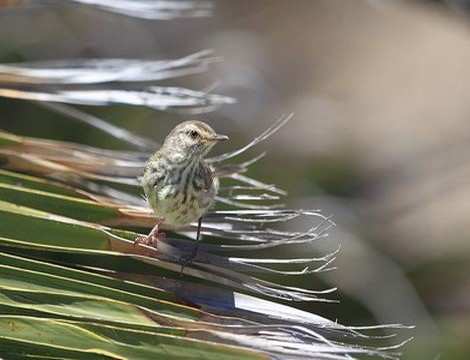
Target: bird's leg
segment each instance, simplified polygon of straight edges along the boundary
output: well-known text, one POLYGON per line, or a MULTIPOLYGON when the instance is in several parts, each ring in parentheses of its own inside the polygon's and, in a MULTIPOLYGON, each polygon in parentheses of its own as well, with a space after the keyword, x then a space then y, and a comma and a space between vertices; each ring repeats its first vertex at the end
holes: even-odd
POLYGON ((166 234, 162 232, 159 232, 160 225, 162 224, 163 220, 164 219, 160 218, 156 220, 158 221, 154 227, 147 236, 143 237, 142 236, 138 236, 134 241, 134 246, 138 244, 143 244, 154 247, 155 247, 156 249, 158 240, 163 240, 166 238, 166 234))
POLYGON ((198 220, 198 225, 197 232, 196 241, 191 252, 191 258, 195 258, 197 254, 199 242, 200 240, 200 235, 202 222, 202 218, 201 216, 198 220))
POLYGON ((202 222, 202 218, 201 216, 198 220, 198 224, 197 231, 196 241, 193 247, 189 256, 181 256, 180 261, 182 265, 181 270, 181 276, 182 274, 185 266, 189 263, 196 258, 200 239, 200 235, 202 222))

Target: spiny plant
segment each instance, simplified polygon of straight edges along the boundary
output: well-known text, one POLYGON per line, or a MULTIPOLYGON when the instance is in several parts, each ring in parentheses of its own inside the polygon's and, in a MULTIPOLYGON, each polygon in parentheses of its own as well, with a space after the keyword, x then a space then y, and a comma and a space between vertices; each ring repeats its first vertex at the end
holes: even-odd
MULTIPOLYGON (((205 216, 202 231, 204 238, 197 256, 181 273, 180 257, 191 249, 196 224, 169 234, 157 249, 143 245, 135 246, 134 239, 154 225, 154 216, 142 196, 138 177, 151 151, 158 147, 158 143, 106 122, 66 104, 108 105, 113 104, 142 105, 161 110, 204 112, 235 101, 228 97, 174 87, 135 87, 130 84, 167 79, 202 71, 216 58, 206 51, 175 60, 84 59, 35 63, 7 64, 0 66, 0 96, 33 100, 69 119, 77 120, 99 129, 135 147, 135 151, 113 150, 54 140, 27 137, 0 131, 0 350, 7 359, 55 358, 66 359, 149 359, 158 356, 167 359, 347 359, 364 356, 397 358, 400 345, 367 347, 369 342, 388 342, 388 336, 369 335, 385 327, 399 329, 400 325, 350 327, 298 309, 293 304, 306 301, 331 302, 327 295, 336 289, 316 290, 290 286, 290 278, 331 270, 337 251, 326 255, 306 257, 295 251, 301 245, 326 239, 332 220, 315 210, 283 208, 280 200, 287 194, 276 185, 264 183, 249 176, 249 168, 266 154, 253 154, 249 160, 236 161, 287 123, 292 115, 283 116, 242 148, 207 159, 223 176, 216 207, 205 216), (310 226, 307 231, 286 231, 281 224, 300 218, 310 226), (270 258, 269 252, 280 248, 290 257, 270 258)), ((197 2, 158 1, 123 1, 115 2, 76 1, 126 15, 150 17, 149 5, 160 12, 163 7, 191 6, 173 16, 199 15, 197 2)))

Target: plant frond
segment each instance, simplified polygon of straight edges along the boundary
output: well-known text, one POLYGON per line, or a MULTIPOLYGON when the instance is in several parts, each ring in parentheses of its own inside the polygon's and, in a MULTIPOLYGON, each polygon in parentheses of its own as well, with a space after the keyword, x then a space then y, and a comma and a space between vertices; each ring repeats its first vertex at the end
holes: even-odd
POLYGON ((0 64, 0 81, 4 83, 32 85, 44 85, 48 84, 55 85, 63 85, 98 84, 114 82, 150 82, 183 76, 207 71, 210 64, 220 60, 215 57, 211 57, 212 50, 204 50, 178 59, 168 60, 117 59, 106 58, 102 59, 91 59, 87 58, 81 59, 45 61, 0 64))
MULTIPOLYGON (((234 151, 214 162, 220 169, 236 169, 227 177, 236 183, 226 184, 223 176, 220 202, 231 204, 236 208, 210 211, 205 218, 201 233, 208 239, 201 244, 196 258, 182 269, 180 258, 191 250, 197 223, 183 229, 165 229, 171 233, 156 248, 134 244, 135 228, 151 228, 155 217, 146 204, 135 192, 138 182, 136 177, 144 165, 148 152, 113 151, 64 142, 23 137, 4 132, 0 136, 0 158, 4 167, 0 172, 0 258, 0 275, 5 280, 0 285, 6 297, 0 297, 0 322, 4 318, 24 325, 25 329, 53 321, 49 333, 69 328, 104 340, 110 330, 122 340, 131 335, 143 340, 149 334, 160 341, 173 341, 184 349, 186 340, 198 345, 206 358, 224 355, 228 358, 313 359, 349 359, 364 355, 394 359, 400 357, 395 349, 403 345, 369 347, 364 344, 371 341, 387 341, 388 337, 369 333, 374 330, 380 332, 383 327, 349 327, 278 302, 337 302, 331 295, 335 288, 310 289, 288 285, 290 278, 332 270, 339 249, 319 256, 298 256, 295 251, 298 246, 325 239, 334 222, 318 210, 300 209, 276 209, 285 193, 274 185, 265 184, 240 173, 241 169, 246 172, 255 161, 250 160, 233 165, 223 163, 242 152, 234 151), (310 226, 304 231, 287 231, 282 225, 286 222, 300 219, 310 226), (282 247, 290 255, 280 258, 267 255, 265 251, 282 247), (1 314, 2 307, 14 308, 16 319, 1 314), (116 184, 127 184, 128 190, 115 188, 116 184), (21 299, 36 306, 21 304, 21 299), (103 311, 98 320, 93 316, 103 311)), ((30 341, 25 332, 18 335, 15 341, 30 341)), ((34 347, 35 354, 44 350, 42 344, 34 347)), ((262 134, 250 147, 267 137, 262 134)), ((272 134, 277 125, 265 133, 272 134)), ((99 348, 108 346, 105 340, 99 348)), ((389 329, 400 329, 392 324, 389 329)))
POLYGON ((93 6, 102 10, 127 16, 153 20, 170 20, 178 18, 206 17, 211 15, 212 11, 212 2, 201 0, 186 0, 182 1, 168 0, 115 0, 112 2, 105 0, 67 0, 80 5, 93 6))

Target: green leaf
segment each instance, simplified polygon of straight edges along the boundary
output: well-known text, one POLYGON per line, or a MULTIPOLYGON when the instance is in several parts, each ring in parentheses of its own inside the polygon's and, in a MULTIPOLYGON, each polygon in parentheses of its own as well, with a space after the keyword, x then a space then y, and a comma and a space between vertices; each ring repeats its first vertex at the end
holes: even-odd
MULTIPOLYGON (((133 246, 137 233, 116 227, 149 227, 153 222, 151 214, 143 207, 130 206, 137 203, 135 196, 122 190, 115 192, 109 184, 138 185, 135 175, 143 163, 143 154, 112 151, 63 142, 18 137, 0 132, 0 166, 5 158, 7 168, 27 173, 36 173, 39 177, 31 176, 0 169, 0 353, 8 353, 10 359, 204 359, 330 358, 345 359, 355 354, 387 356, 385 347, 377 350, 327 339, 324 334, 356 339, 357 335, 367 338, 353 329, 278 303, 284 300, 310 300, 318 298, 315 291, 269 281, 253 272, 257 271, 262 275, 270 274, 275 269, 251 264, 264 260, 277 265, 277 259, 229 258, 230 249, 247 252, 259 246, 244 244, 246 240, 274 246, 308 242, 324 236, 330 225, 328 219, 321 215, 322 222, 307 232, 291 232, 264 228, 262 222, 272 220, 270 224, 312 213, 308 211, 287 211, 282 214, 272 212, 269 207, 251 205, 256 213, 212 212, 215 221, 204 229, 217 243, 202 246, 197 258, 187 266, 183 276, 178 258, 192 244, 188 241, 170 236, 157 247, 133 246), (263 301, 258 297, 276 297, 278 302, 263 301), (75 189, 76 184, 83 184, 90 192, 75 189), (99 186, 95 181, 104 182, 104 187, 99 186), (256 298, 245 293, 257 293, 256 298)), ((238 178, 242 185, 257 191, 269 187, 250 178, 238 178)), ((244 194, 241 198, 262 200, 270 196, 244 194)), ((280 259, 278 264, 295 263, 295 259, 280 259)), ((300 265, 309 264, 313 259, 298 259, 300 265)), ((250 142, 249 147, 259 142, 260 137, 250 142)), ((228 159, 231 153, 221 156, 228 159)))
POLYGON ((21 138, 3 131, 0 131, 0 147, 4 147, 17 146, 21 144, 21 138))
POLYGON ((105 250, 121 251, 133 249, 133 241, 138 234, 129 231, 107 228, 97 225, 29 208, 0 200, 0 237, 8 238, 22 241, 32 247, 36 245, 51 246, 74 249, 105 250))
POLYGON ((99 249, 107 249, 108 247, 106 234, 96 228, 65 218, 52 216, 49 214, 3 201, 0 201, 0 236, 47 245, 64 245, 65 242, 69 247, 99 249))
POLYGON ((0 183, 8 184, 29 189, 43 191, 48 193, 57 194, 73 197, 86 199, 86 196, 78 192, 67 186, 56 183, 36 177, 18 173, 2 169, 0 169, 0 183))
POLYGON ((17 356, 24 355, 42 356, 54 354, 53 356, 77 359, 148 359, 152 358, 177 359, 237 360, 250 359, 267 359, 266 356, 237 348, 224 345, 217 345, 203 341, 191 340, 170 335, 133 330, 129 330, 97 324, 88 324, 59 320, 43 319, 30 317, 0 316, 0 345, 7 351, 14 348, 17 356))
POLYGON ((13 202, 17 205, 25 206, 47 212, 74 218, 78 220, 101 223, 107 220, 118 218, 120 214, 118 209, 98 204, 90 200, 81 199, 59 194, 54 194, 40 190, 30 189, 10 184, 0 183, 0 198, 5 201, 13 202))
POLYGON ((145 286, 84 271, 38 261, 0 253, 0 288, 5 288, 70 295, 88 295, 132 304, 146 308, 153 311, 157 311, 167 315, 184 317, 188 319, 196 319, 201 315, 198 310, 173 302, 178 299, 172 294, 156 288, 145 286))

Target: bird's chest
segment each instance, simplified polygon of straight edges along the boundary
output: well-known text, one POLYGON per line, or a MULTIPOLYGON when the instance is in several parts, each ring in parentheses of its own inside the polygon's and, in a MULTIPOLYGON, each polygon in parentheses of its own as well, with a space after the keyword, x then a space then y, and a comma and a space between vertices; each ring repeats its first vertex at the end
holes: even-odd
POLYGON ((164 179, 147 195, 152 206, 157 214, 164 217, 167 224, 177 226, 184 226, 196 220, 205 213, 212 204, 218 187, 218 182, 213 179, 209 169, 201 163, 193 163, 186 166, 168 172, 164 179))

